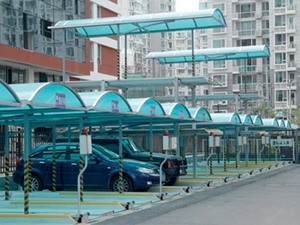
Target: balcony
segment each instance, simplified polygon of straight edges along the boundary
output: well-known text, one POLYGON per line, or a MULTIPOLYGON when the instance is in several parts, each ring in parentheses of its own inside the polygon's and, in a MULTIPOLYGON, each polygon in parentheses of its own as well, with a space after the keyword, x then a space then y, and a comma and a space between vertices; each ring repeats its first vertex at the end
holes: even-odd
POLYGON ((289 62, 288 63, 287 68, 290 72, 292 69, 292 71, 297 69, 297 66, 295 62, 293 61, 289 62))
POLYGON ((296 50, 296 44, 292 43, 289 43, 287 46, 287 51, 290 52, 295 52, 296 50))
POLYGON ((278 109, 287 109, 288 107, 288 103, 286 102, 275 102, 275 108, 278 109))
POLYGON ((275 64, 274 67, 275 70, 286 70, 287 66, 285 62, 284 64, 275 64))
POLYGON ((275 51, 281 51, 279 52, 284 51, 286 50, 286 43, 278 43, 281 45, 275 45, 274 48, 275 51))
POLYGON ((285 14, 286 10, 285 5, 280 6, 282 7, 277 7, 275 6, 274 10, 274 14, 285 14))
POLYGON ((296 25, 292 24, 289 24, 286 29, 286 32, 289 33, 295 33, 296 31, 296 25))
POLYGON ((250 93, 257 92, 258 90, 258 84, 256 83, 248 83, 244 84, 233 84, 232 88, 233 92, 237 92, 250 93))
POLYGON ((285 25, 281 26, 275 26, 274 28, 274 32, 277 33, 282 33, 286 32, 287 28, 286 29, 285 25))
POLYGON ((287 7, 287 14, 295 14, 296 12, 296 5, 294 4, 288 4, 287 7))

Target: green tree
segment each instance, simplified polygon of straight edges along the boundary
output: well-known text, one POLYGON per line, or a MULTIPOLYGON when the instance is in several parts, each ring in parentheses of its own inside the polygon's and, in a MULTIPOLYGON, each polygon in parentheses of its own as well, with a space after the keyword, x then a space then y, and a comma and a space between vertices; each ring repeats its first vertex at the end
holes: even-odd
POLYGON ((271 107, 269 107, 267 102, 254 102, 251 108, 252 108, 252 110, 253 114, 258 115, 259 115, 264 118, 273 118, 275 117, 275 113, 269 108, 271 107))
POLYGON ((296 125, 300 126, 300 108, 296 108, 298 109, 292 109, 291 116, 292 117, 290 122, 294 124, 298 124, 296 125))

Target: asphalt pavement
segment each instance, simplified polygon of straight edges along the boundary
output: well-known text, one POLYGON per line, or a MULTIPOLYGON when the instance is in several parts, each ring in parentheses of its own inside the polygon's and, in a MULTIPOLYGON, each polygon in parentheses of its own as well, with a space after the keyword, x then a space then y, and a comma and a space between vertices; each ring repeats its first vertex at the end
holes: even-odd
POLYGON ((252 177, 220 186, 207 189, 203 191, 196 191, 190 195, 170 201, 163 201, 153 207, 133 212, 128 212, 121 216, 114 216, 113 218, 102 221, 96 221, 92 224, 119 225, 178 225, 260 225, 280 225, 284 224, 295 225, 300 225, 300 165, 294 165, 289 166, 253 176, 252 177))

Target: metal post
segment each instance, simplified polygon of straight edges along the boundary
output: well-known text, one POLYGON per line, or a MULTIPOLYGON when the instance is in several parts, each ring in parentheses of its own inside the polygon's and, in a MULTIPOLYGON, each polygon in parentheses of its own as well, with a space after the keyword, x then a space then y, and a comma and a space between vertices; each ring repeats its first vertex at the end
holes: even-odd
POLYGON ((258 141, 256 134, 255 137, 255 141, 256 155, 256 166, 258 164, 259 158, 259 139, 258 141))
MULTIPOLYGON (((78 216, 81 216, 80 207, 80 203, 83 201, 82 197, 83 193, 81 187, 82 183, 81 185, 82 180, 81 177, 83 177, 83 174, 86 169, 88 165, 88 155, 85 155, 85 163, 84 167, 80 169, 80 172, 77 178, 77 188, 81 190, 78 190, 77 195, 77 202, 78 212, 78 216)), ((80 157, 81 158, 82 158, 81 154, 80 157)))
POLYGON ((180 156, 179 145, 179 125, 178 124, 174 124, 174 135, 177 139, 177 144, 178 142, 177 146, 176 151, 176 156, 179 157, 180 156))
POLYGON ((117 79, 119 80, 121 79, 120 72, 120 34, 119 23, 117 26, 117 79))
POLYGON ((238 158, 239 146, 238 140, 239 136, 238 135, 238 131, 236 127, 235 132, 235 145, 236 143, 235 147, 236 159, 236 168, 239 168, 238 158))
MULTIPOLYGON (((80 202, 83 202, 83 187, 84 189, 83 184, 84 186, 83 182, 84 176, 83 178, 83 173, 80 173, 79 179, 80 177, 79 184, 78 182, 79 188, 78 193, 80 202)), ((79 162, 79 171, 83 171, 84 165, 83 166, 84 160, 82 156, 83 155, 80 155, 79 162)), ((79 134, 77 135, 80 135, 83 129, 83 120, 84 119, 80 118, 79 123, 79 134)))
POLYGON ((150 162, 152 165, 153 161, 153 126, 152 122, 150 122, 149 137, 149 146, 150 156, 149 154, 150 158, 150 162))
POLYGON ((196 107, 196 87, 194 86, 191 87, 192 101, 192 107, 196 107))
POLYGON ((9 139, 9 128, 7 122, 4 127, 5 131, 4 134, 5 132, 5 200, 9 200, 10 196, 9 195, 9 148, 10 144, 9 139))
POLYGON ((122 126, 122 120, 119 120, 119 178, 118 185, 119 193, 122 193, 123 191, 123 164, 122 157, 123 159, 122 152, 122 139, 123 135, 122 126))
POLYGON ((124 58, 125 62, 124 65, 125 63, 124 68, 125 66, 124 71, 124 78, 126 81, 127 77, 127 35, 124 35, 125 49, 125 57, 124 58))
POLYGON ((198 148, 197 144, 197 141, 198 139, 196 134, 194 135, 193 136, 193 177, 196 178, 197 176, 197 161, 198 163, 197 154, 198 151, 197 146, 198 148))
POLYGON ((62 55, 63 53, 62 60, 62 68, 63 78, 63 82, 66 82, 66 45, 65 47, 66 43, 66 31, 67 30, 63 29, 63 35, 62 50, 62 55))
POLYGON ((179 93, 179 79, 180 78, 176 77, 174 79, 174 98, 176 99, 174 99, 177 104, 179 101, 179 95, 178 97, 179 93))
POLYGON ((245 154, 245 159, 246 163, 245 161, 245 166, 248 167, 249 165, 249 145, 248 141, 249 141, 248 137, 246 135, 246 139, 245 154))
POLYGON ((223 164, 224 168, 224 172, 228 171, 227 170, 226 165, 226 156, 225 158, 226 153, 225 155, 226 147, 227 143, 225 133, 226 132, 224 129, 223 134, 223 147, 222 145, 223 149, 223 162, 224 166, 223 164))
POLYGON ((295 161, 298 165, 299 163, 299 159, 298 154, 299 156, 298 142, 298 132, 296 129, 295 133, 295 137, 294 135, 295 139, 295 155, 296 161, 295 161))
POLYGON ((52 131, 52 142, 53 146, 52 157, 52 191, 56 192, 56 135, 55 126, 53 126, 52 131))
POLYGON ((195 77, 195 55, 194 51, 195 53, 194 38, 194 31, 192 28, 191 32, 192 46, 192 76, 195 77))
POLYGON ((28 116, 29 115, 25 115, 24 118, 24 214, 29 214, 29 195, 30 191, 29 182, 29 178, 30 174, 28 162, 28 156, 30 152, 30 144, 31 134, 29 121, 28 116))

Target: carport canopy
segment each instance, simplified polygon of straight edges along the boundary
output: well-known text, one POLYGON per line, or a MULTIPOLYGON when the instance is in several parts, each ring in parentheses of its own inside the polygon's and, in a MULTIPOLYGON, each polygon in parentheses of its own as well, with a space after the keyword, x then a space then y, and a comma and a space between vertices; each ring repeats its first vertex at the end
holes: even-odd
POLYGON ((184 30, 188 30, 212 28, 225 27, 226 23, 223 15, 219 9, 208 9, 204 10, 200 10, 192 12, 179 12, 163 13, 140 15, 126 16, 86 19, 60 21, 49 29, 64 29, 72 31, 80 36, 88 38, 110 36, 139 34, 161 32, 170 32, 184 30))
MULTIPOLYGON (((232 47, 222 48, 202 49, 194 50, 195 62, 202 62, 224 60, 244 59, 251 58, 255 58, 270 57, 270 52, 269 48, 265 45, 260 45, 258 46, 232 47)), ((193 54, 192 50, 182 50, 180 51, 156 52, 149 53, 146 57, 148 59, 153 59, 158 60, 161 64, 184 63, 189 63, 193 61, 193 54)))

